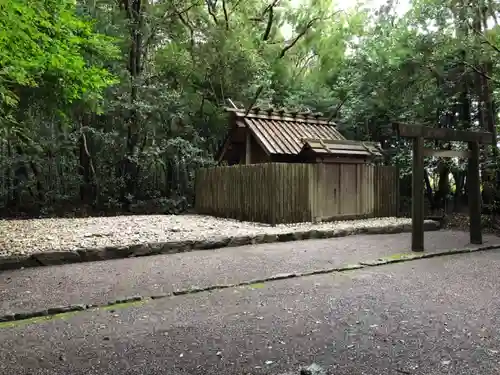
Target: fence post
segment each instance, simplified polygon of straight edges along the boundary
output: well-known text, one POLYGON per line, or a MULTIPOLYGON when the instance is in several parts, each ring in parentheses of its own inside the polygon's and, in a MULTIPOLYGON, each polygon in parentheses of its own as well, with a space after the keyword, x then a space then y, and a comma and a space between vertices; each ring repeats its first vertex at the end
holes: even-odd
POLYGON ((479 164, 479 146, 478 142, 469 142, 468 147, 470 155, 468 160, 467 173, 469 201, 469 216, 470 238, 471 244, 483 244, 481 228, 481 194, 480 187, 479 164))
POLYGON ((276 172, 275 163, 270 163, 268 173, 269 188, 268 192, 269 196, 269 206, 270 214, 269 216, 271 225, 275 227, 277 219, 276 210, 277 210, 276 203, 277 199, 276 198, 276 192, 274 188, 276 184, 276 172))
POLYGON ((412 176, 412 251, 424 251, 424 154, 423 156, 424 140, 421 136, 413 139, 412 176))
POLYGON ((395 174, 395 187, 394 187, 396 190, 396 215, 394 216, 399 217, 400 215, 400 200, 401 202, 400 193, 400 184, 399 173, 399 169, 396 165, 394 168, 395 174))
POLYGON ((317 200, 318 196, 317 191, 317 185, 316 187, 318 177, 317 176, 318 172, 319 164, 307 164, 307 178, 308 184, 307 191, 308 189, 309 209, 309 221, 312 222, 314 221, 317 214, 317 200))

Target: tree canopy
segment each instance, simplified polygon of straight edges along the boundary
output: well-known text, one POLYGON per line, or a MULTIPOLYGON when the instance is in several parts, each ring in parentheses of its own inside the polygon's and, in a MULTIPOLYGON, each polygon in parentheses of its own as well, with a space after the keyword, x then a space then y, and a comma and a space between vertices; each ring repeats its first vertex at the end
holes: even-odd
POLYGON ((27 96, 49 94, 62 104, 69 104, 76 100, 87 99, 93 96, 99 97, 105 89, 116 82, 111 72, 101 65, 90 62, 90 56, 98 56, 106 59, 118 55, 119 49, 112 43, 112 39, 104 34, 96 33, 93 29, 94 21, 77 16, 75 2, 64 0, 27 1, 7 0, 0 4, 0 92, 2 96, 3 112, 9 107, 14 107, 27 96))

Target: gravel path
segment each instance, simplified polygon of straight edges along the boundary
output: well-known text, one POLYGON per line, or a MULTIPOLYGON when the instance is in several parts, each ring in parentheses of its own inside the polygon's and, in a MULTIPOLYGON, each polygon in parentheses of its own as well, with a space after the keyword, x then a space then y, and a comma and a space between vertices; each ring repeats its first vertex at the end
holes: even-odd
POLYGON ((315 363, 331 375, 427 375, 442 374, 465 375, 497 375, 500 362, 500 314, 500 252, 491 251, 466 255, 436 258, 348 272, 267 283, 257 288, 245 287, 160 300, 135 307, 89 311, 57 319, 0 329, 0 373, 23 375, 107 375, 116 374, 139 375, 227 375, 240 374, 269 375, 298 374, 299 366, 315 363))
POLYGON ((127 216, 62 219, 4 220, 0 220, 0 256, 19 255, 26 255, 48 251, 67 251, 98 247, 131 245, 145 243, 190 240, 194 241, 224 237, 242 235, 275 234, 286 233, 292 230, 327 229, 339 229, 350 230, 362 227, 384 227, 390 225, 411 224, 411 219, 403 218, 382 218, 363 220, 315 224, 311 223, 271 226, 263 224, 237 221, 198 215, 151 215, 149 216, 127 216))

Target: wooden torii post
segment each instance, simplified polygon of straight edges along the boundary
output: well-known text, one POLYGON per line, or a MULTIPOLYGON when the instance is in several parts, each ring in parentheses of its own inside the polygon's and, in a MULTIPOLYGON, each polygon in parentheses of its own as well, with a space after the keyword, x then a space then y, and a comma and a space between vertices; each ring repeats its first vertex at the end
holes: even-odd
POLYGON ((482 244, 481 219, 481 201, 479 167, 479 144, 493 144, 493 133, 487 132, 454 130, 446 128, 435 128, 418 125, 412 125, 396 123, 392 126, 400 137, 412 138, 413 144, 412 177, 412 251, 420 252, 424 250, 424 156, 451 157, 468 157, 467 173, 468 195, 470 240, 471 244, 482 244), (436 150, 429 148, 424 148, 424 139, 448 141, 468 142, 468 150, 463 151, 453 150, 436 150))

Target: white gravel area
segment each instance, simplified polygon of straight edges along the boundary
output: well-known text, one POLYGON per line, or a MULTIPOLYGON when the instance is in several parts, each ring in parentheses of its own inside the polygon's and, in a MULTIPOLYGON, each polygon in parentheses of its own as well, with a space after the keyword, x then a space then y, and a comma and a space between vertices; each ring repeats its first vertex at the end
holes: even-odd
POLYGON ((86 248, 96 248, 108 246, 119 246, 135 244, 187 240, 198 240, 243 235, 275 234, 293 231, 300 231, 312 229, 353 229, 363 227, 383 227, 391 225, 411 224, 411 219, 395 217, 324 223, 315 224, 311 223, 271 226, 263 224, 238 221, 199 215, 139 215, 135 216, 97 217, 88 218, 62 219, 0 220, 0 256, 19 255, 24 255, 48 251, 74 250, 86 248))

